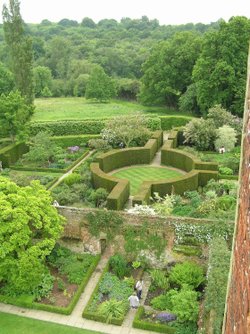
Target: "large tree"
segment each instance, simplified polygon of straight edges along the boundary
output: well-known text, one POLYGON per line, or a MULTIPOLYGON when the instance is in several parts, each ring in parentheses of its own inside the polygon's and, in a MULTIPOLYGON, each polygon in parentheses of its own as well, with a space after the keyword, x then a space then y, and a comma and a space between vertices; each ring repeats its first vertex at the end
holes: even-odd
POLYGON ((194 64, 199 55, 201 46, 201 38, 197 33, 189 32, 181 32, 183 33, 178 33, 170 40, 159 43, 153 50, 147 61, 143 65, 142 89, 140 95, 140 99, 147 104, 161 104, 176 107, 179 98, 186 90, 191 81, 191 77, 194 64))
POLYGON ((2 94, 0 97, 0 120, 1 136, 5 135, 9 137, 13 142, 17 139, 15 138, 22 139, 26 136, 26 124, 28 120, 29 120, 34 108, 33 105, 27 104, 25 98, 20 95, 20 92, 16 91, 11 91, 8 95, 2 94))
POLYGON ((29 187, 20 187, 6 178, 0 177, 0 280, 0 285, 5 292, 12 295, 26 293, 31 293, 38 285, 41 281, 42 277, 46 270, 44 265, 45 257, 49 255, 61 233, 63 228, 63 218, 59 216, 57 210, 51 205, 52 199, 49 192, 37 181, 33 181, 29 187))
POLYGON ((87 84, 86 89, 85 95, 86 99, 95 99, 101 102, 109 101, 116 93, 115 87, 113 82, 109 76, 107 76, 102 67, 98 66, 99 67, 94 68, 91 73, 87 84))
POLYGON ((27 103, 32 104, 34 99, 33 92, 33 82, 32 69, 33 55, 32 42, 31 38, 26 35, 24 29, 24 23, 21 16, 20 11, 20 5, 19 1, 15 0, 9 0, 9 9, 5 4, 3 7, 4 36, 9 49, 11 67, 14 77, 15 84, 17 89, 21 92, 22 96, 26 99, 27 103))
POLYGON ((244 17, 232 17, 228 23, 221 21, 219 31, 210 31, 205 36, 201 54, 194 67, 193 74, 193 80, 195 84, 198 104, 202 112, 206 113, 209 108, 216 104, 221 104, 224 108, 228 109, 235 114, 242 115, 244 105, 245 85, 247 66, 247 60, 249 43, 250 29, 250 20, 244 17))

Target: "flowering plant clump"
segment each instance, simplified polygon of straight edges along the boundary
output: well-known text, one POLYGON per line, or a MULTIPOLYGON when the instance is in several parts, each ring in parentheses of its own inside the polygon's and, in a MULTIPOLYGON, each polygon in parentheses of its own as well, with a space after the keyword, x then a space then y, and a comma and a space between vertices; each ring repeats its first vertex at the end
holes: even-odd
POLYGON ((71 152, 69 153, 74 153, 79 151, 80 147, 78 146, 70 146, 72 147, 68 147, 68 150, 71 152))
POLYGON ((125 210, 129 213, 136 214, 146 215, 155 216, 156 214, 155 210, 149 206, 145 205, 141 205, 135 204, 136 205, 132 208, 125 210))
POLYGON ((177 316, 176 318, 176 315, 170 313, 162 312, 160 313, 158 313, 155 318, 161 322, 168 322, 176 320, 177 316))

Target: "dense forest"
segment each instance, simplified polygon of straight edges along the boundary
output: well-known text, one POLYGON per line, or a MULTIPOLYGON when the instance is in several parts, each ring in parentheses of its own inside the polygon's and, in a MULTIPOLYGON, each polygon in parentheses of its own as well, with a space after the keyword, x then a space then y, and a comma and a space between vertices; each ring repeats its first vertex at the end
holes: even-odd
MULTIPOLYGON (((26 35, 31 37, 33 45, 33 68, 34 90, 35 97, 85 96, 86 86, 93 73, 103 73, 100 68, 112 79, 115 87, 113 94, 119 98, 138 99, 145 104, 152 105, 164 105, 185 111, 200 114, 206 113, 208 108, 216 104, 220 104, 235 114, 242 115, 245 86, 247 57, 250 32, 250 20, 244 17, 233 17, 227 22, 221 20, 207 25, 202 23, 171 26, 172 25, 160 25, 157 20, 150 20, 144 15, 141 19, 124 18, 119 22, 113 19, 105 19, 96 23, 90 18, 84 18, 81 23, 73 20, 64 19, 57 23, 44 20, 39 24, 25 24, 26 35)), ((3 24, 0 28, 0 93, 8 93, 14 85, 10 68, 9 52, 5 42, 3 24)))

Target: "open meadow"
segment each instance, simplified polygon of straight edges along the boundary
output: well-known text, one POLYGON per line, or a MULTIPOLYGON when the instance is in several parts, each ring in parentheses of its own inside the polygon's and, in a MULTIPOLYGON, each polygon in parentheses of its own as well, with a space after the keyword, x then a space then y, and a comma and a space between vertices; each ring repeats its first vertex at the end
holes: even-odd
POLYGON ((104 103, 90 102, 90 101, 80 97, 75 98, 71 97, 64 98, 40 98, 35 100, 35 105, 36 107, 35 112, 32 118, 33 121, 44 121, 69 120, 73 119, 76 120, 93 119, 108 118, 123 115, 131 115, 138 112, 150 115, 177 115, 181 116, 183 115, 187 116, 187 114, 180 113, 175 110, 163 107, 154 107, 144 106, 138 103, 119 100, 113 100, 109 103, 104 103))

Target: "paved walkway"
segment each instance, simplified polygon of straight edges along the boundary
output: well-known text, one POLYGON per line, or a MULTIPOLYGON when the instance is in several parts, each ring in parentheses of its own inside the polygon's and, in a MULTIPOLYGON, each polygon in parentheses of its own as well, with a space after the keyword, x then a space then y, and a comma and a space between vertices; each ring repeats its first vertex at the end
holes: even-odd
POLYGON ((49 189, 48 187, 48 190, 52 190, 54 188, 59 184, 61 183, 64 178, 65 178, 70 174, 77 168, 87 159, 94 153, 94 151, 90 151, 87 155, 74 166, 67 172, 60 177, 57 181, 57 182, 53 184, 49 189))
MULTIPOLYGON (((99 280, 103 270, 106 265, 111 254, 108 249, 103 255, 98 265, 92 275, 85 289, 71 315, 62 315, 44 311, 28 309, 7 304, 0 303, 0 312, 3 312, 18 315, 34 319, 46 321, 64 325, 96 331, 101 333, 114 334, 155 334, 155 332, 141 330, 132 328, 132 324, 135 314, 135 310, 130 310, 122 326, 118 326, 106 324, 82 318, 82 313, 95 287, 99 280)), ((145 273, 143 278, 144 280, 144 287, 142 303, 143 305, 150 283, 150 281, 147 273, 145 273)))

